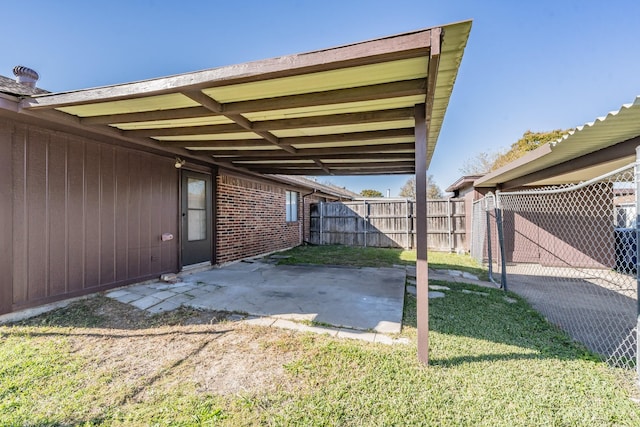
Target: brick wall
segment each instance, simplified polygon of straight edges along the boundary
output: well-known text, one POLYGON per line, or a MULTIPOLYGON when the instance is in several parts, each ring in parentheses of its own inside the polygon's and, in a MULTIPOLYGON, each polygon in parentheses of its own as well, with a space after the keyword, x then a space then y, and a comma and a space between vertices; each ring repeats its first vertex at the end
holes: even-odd
POLYGON ((302 243, 301 235, 302 229, 302 206, 301 195, 298 190, 298 222, 286 222, 285 210, 286 198, 285 192, 295 190, 268 183, 227 175, 218 175, 217 180, 216 203, 216 263, 220 264, 295 246, 302 243))

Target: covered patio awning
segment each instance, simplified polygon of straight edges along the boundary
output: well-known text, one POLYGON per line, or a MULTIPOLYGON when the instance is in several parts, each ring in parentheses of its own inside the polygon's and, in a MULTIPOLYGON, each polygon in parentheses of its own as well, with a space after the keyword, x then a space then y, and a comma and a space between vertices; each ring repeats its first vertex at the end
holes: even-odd
POLYGON ((434 151, 470 31, 471 20, 329 49, 138 82, 70 92, 27 97, 20 102, 19 112, 116 140, 121 143, 183 157, 188 160, 250 174, 269 175, 345 175, 416 174, 416 257, 418 358, 428 364, 428 294, 426 172, 434 151))
POLYGON ((22 100, 20 107, 23 112, 60 121, 133 144, 168 152, 185 158, 252 173, 300 175, 415 174, 415 105, 425 104, 426 116, 417 118, 427 123, 427 164, 431 160, 472 23, 467 21, 329 49, 138 82, 69 92, 37 95, 22 100))

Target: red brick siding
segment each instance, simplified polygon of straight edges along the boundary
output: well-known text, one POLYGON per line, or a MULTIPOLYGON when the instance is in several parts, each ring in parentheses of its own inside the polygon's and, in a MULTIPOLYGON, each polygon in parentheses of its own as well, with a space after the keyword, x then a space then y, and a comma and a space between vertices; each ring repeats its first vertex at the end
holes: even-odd
POLYGON ((219 175, 217 179, 216 206, 216 263, 220 264, 291 247, 301 244, 301 229, 302 207, 300 192, 298 192, 298 222, 286 222, 285 210, 286 198, 285 192, 292 189, 239 177, 224 175, 219 175))

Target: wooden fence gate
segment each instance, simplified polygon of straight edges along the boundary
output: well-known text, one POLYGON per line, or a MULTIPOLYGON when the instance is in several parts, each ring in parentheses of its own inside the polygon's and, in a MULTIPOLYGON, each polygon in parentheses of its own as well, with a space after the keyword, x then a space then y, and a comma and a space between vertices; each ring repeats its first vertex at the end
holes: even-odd
MULTIPOLYGON (((309 243, 318 245, 339 244, 351 246, 374 247, 397 247, 409 249, 415 249, 415 202, 407 199, 397 200, 372 199, 352 202, 324 202, 311 204, 310 213, 310 238, 309 243)), ((464 199, 444 199, 440 200, 427 200, 428 226, 427 242, 430 250, 451 252, 466 250, 467 233, 466 228, 465 203, 464 199)))

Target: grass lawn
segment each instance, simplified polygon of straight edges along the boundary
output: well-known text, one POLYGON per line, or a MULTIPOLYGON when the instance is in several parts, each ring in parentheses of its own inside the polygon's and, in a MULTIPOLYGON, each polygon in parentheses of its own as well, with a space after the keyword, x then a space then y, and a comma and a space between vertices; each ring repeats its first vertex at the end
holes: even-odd
MULTIPOLYGON (((339 245, 329 245, 325 246, 300 246, 278 254, 291 257, 278 260, 282 264, 304 264, 343 265, 367 267, 391 267, 395 265, 414 265, 416 260, 416 251, 390 248, 356 248, 339 245)), ((439 252, 428 252, 428 259, 430 268, 439 269, 452 269, 469 272, 476 275, 480 278, 486 280, 488 276, 487 271, 470 256, 439 252)))
POLYGON ((424 368, 416 359, 415 298, 407 294, 403 334, 411 344, 390 346, 250 326, 226 319, 226 314, 183 309, 151 317, 129 306, 99 296, 17 324, 0 327, 0 426, 87 425, 321 425, 539 426, 640 426, 640 407, 632 399, 637 393, 631 372, 611 369, 548 323, 517 296, 509 294, 516 302, 506 301, 503 291, 438 281, 449 288, 444 298, 430 300, 430 366, 424 368))

